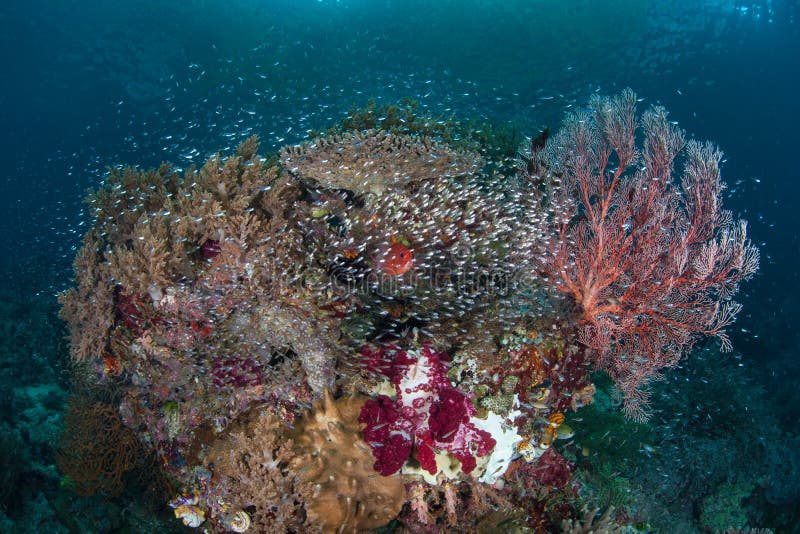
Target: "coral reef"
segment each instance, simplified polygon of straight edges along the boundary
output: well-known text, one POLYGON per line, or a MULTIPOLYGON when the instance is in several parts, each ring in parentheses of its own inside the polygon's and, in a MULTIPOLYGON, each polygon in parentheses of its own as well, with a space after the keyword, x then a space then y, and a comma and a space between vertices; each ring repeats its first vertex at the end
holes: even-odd
POLYGON ((700 513, 700 523, 703 528, 713 532, 731 528, 741 529, 747 527, 748 515, 744 503, 751 495, 754 488, 752 484, 746 483, 726 484, 719 487, 717 491, 704 499, 700 513))
MULTIPOLYGON (((475 409, 466 395, 451 386, 446 378, 443 357, 426 345, 417 352, 394 351, 388 377, 397 391, 394 403, 387 395, 381 395, 366 402, 358 420, 366 425, 364 436, 376 457, 375 470, 385 476, 396 473, 408 459, 413 449, 421 468, 435 477, 442 469, 435 450, 448 452, 461 463, 460 468, 464 473, 471 473, 477 465, 476 457, 486 456, 496 445, 496 440, 487 432, 476 426, 475 409)), ((381 353, 372 358, 383 358, 381 353)))
POLYGON ((246 413, 230 426, 227 431, 211 442, 202 460, 203 470, 200 474, 200 485, 207 495, 205 501, 213 505, 209 515, 209 521, 221 522, 226 514, 241 510, 249 514, 253 531, 314 531, 313 527, 305 523, 303 511, 303 495, 311 495, 314 489, 308 484, 303 483, 298 474, 291 471, 288 466, 294 457, 292 451, 293 441, 289 439, 280 420, 272 413, 246 413))
MULTIPOLYGON (((203 456, 203 467, 213 478, 198 473, 194 493, 188 492, 193 507, 199 501, 212 503, 208 519, 213 524, 224 524, 231 516, 247 514, 247 519, 256 531, 286 531, 359 532, 383 526, 397 515, 405 500, 403 482, 399 475, 381 477, 372 469, 373 457, 361 434, 362 426, 357 420, 366 398, 348 397, 334 400, 326 390, 323 398, 297 420, 294 428, 290 429, 270 413, 244 414, 234 422, 226 433, 214 441, 203 456)), ((186 498, 177 500, 183 507, 189 502, 186 498)))
POLYGON ((445 337, 486 336, 492 314, 494 322, 513 322, 520 314, 510 306, 491 307, 516 290, 518 265, 524 265, 525 250, 514 218, 503 207, 503 193, 478 178, 482 158, 472 153, 455 151, 428 139, 369 131, 320 139, 282 150, 282 161, 291 174, 310 186, 311 216, 303 227, 312 253, 327 270, 336 299, 335 312, 345 318, 351 337, 364 338, 423 324, 430 336, 445 337), (474 322, 469 334, 464 331, 474 322))
POLYGON ((457 152, 431 139, 392 134, 386 131, 366 130, 319 138, 296 147, 285 147, 281 152, 281 163, 292 173, 316 187, 328 189, 345 189, 358 194, 369 193, 378 195, 389 192, 399 192, 425 180, 440 180, 473 174, 483 165, 480 158, 473 154, 457 152))
POLYGON ((561 531, 564 534, 616 534, 624 531, 621 525, 617 524, 613 521, 614 507, 608 507, 602 515, 598 516, 599 509, 591 510, 584 508, 582 519, 566 519, 562 522, 561 531))
POLYGON ((173 483, 169 504, 180 524, 210 532, 351 532, 403 528, 413 532, 468 531, 554 531, 561 526, 577 533, 608 522, 608 514, 577 521, 580 484, 576 479, 578 422, 572 415, 607 399, 590 378, 591 365, 607 370, 626 391, 628 412, 638 415, 646 398, 635 394, 658 369, 669 365, 702 334, 719 335, 739 309, 729 299, 757 265, 757 254, 727 213, 719 210, 718 152, 690 143, 682 193, 668 180, 683 137, 656 108, 641 119, 646 141, 640 157, 633 145, 635 118, 628 91, 619 98, 594 101, 595 113, 571 117, 552 143, 548 131, 528 142, 515 180, 496 176, 503 163, 483 159, 501 148, 447 144, 444 131, 414 120, 403 130, 396 110, 382 131, 374 109, 351 119, 370 128, 330 133, 266 158, 257 155, 257 139, 246 140, 231 157, 214 156, 201 168, 115 169, 89 200, 94 220, 75 261, 76 287, 61 294, 62 316, 69 325, 77 378, 108 392, 109 405, 86 404, 83 424, 68 410, 61 466, 79 490, 117 492, 137 446, 153 452, 161 473, 173 483), (104 427, 120 453, 109 458, 110 442, 86 443, 80 424, 104 427), (75 457, 91 462, 88 480, 79 479, 75 457), (642 181, 660 182, 643 193, 642 181), (663 351, 653 340, 668 340, 663 351))

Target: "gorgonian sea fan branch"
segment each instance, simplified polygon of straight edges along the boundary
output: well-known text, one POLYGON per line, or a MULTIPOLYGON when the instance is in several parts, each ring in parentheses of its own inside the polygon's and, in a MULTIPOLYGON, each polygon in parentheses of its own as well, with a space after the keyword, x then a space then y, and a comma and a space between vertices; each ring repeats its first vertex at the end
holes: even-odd
POLYGON ((725 351, 731 346, 725 330, 734 320, 741 307, 731 300, 740 282, 752 276, 758 268, 759 253, 747 238, 745 221, 734 221, 730 212, 720 209, 723 186, 718 168, 723 154, 713 144, 689 141, 661 107, 652 107, 638 120, 635 109, 636 95, 629 89, 617 97, 593 97, 589 111, 574 112, 543 152, 546 188, 536 192, 553 215, 547 228, 539 266, 553 289, 570 297, 576 303, 581 323, 580 340, 593 350, 594 363, 609 372, 626 396, 625 411, 636 419, 646 419, 648 397, 643 389, 664 368, 673 367, 701 336, 718 336, 725 351), (683 161, 683 171, 676 177, 675 160, 683 161), (637 147, 637 129, 641 131, 641 147, 637 147))

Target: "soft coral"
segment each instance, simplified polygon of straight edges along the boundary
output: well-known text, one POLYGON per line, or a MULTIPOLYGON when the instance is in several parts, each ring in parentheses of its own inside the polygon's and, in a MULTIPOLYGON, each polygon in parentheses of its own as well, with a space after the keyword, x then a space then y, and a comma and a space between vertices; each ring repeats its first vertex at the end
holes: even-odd
POLYGON ((371 447, 376 460, 374 469, 386 476, 399 470, 416 447, 416 457, 423 469, 435 476, 437 469, 434 448, 448 451, 461 462, 463 471, 469 473, 477 466, 475 457, 489 454, 496 443, 489 433, 476 427, 470 420, 476 413, 467 395, 451 386, 446 377, 445 357, 427 345, 415 352, 403 352, 392 346, 390 350, 364 351, 366 357, 371 363, 383 362, 378 371, 388 377, 395 386, 397 396, 395 400, 383 395, 367 402, 362 410, 359 421, 366 424, 364 437, 371 447), (386 354, 391 354, 392 360, 386 363, 386 354))

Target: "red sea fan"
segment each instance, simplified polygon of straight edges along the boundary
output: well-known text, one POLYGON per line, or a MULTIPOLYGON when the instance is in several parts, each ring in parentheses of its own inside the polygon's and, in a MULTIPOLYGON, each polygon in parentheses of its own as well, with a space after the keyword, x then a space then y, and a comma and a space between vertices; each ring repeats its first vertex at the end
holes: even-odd
MULTIPOLYGON (((731 300, 740 282, 751 277, 758 267, 758 251, 747 239, 745 221, 734 222, 731 213, 721 209, 720 151, 709 143, 685 142, 683 132, 667 119, 667 112, 661 107, 650 108, 638 122, 635 112, 636 95, 628 89, 615 98, 593 98, 588 109, 572 114, 543 153, 549 186, 540 190, 543 208, 553 214, 541 249, 540 268, 554 289, 572 298, 580 315, 580 340, 592 350, 593 362, 610 373, 625 394, 625 411, 636 420, 647 419, 646 385, 661 369, 674 366, 701 336, 718 336, 725 351, 731 348, 725 331, 741 308, 731 300), (683 171, 676 181, 673 167, 676 160, 683 160, 683 171), (644 140, 640 149, 636 143, 639 126, 644 140)), ((541 183, 543 177, 529 175, 526 167, 519 172, 532 183, 541 183)))

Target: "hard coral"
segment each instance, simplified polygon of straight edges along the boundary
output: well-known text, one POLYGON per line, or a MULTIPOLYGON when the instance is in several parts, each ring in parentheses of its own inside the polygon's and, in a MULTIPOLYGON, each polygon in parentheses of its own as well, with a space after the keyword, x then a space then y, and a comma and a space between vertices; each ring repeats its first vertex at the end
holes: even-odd
POLYGON ((84 235, 83 244, 74 261, 74 272, 78 274, 78 287, 70 289, 59 295, 58 300, 62 307, 59 313, 60 318, 68 323, 70 334, 70 356, 75 361, 85 361, 100 358, 108 343, 108 335, 114 324, 115 316, 115 304, 114 287, 107 282, 111 277, 111 268, 98 260, 99 252, 99 240, 96 229, 84 235))
POLYGON ((327 389, 322 401, 317 403, 309 414, 299 422, 294 434, 296 456, 290 464, 302 480, 313 485, 315 493, 306 501, 306 510, 311 520, 322 525, 324 532, 359 532, 383 526, 397 516, 405 500, 404 486, 399 475, 379 476, 372 468, 373 459, 369 449, 361 436, 361 426, 358 422, 358 416, 364 405, 365 399, 353 397, 333 400, 327 389))
MULTIPOLYGON (((462 325, 477 323, 476 332, 486 336, 484 312, 511 288, 518 263, 527 261, 514 244, 520 240, 512 214, 504 208, 501 188, 490 186, 479 175, 482 160, 477 154, 458 152, 424 139, 372 131, 327 137, 282 152, 284 166, 306 186, 312 203, 304 226, 308 244, 318 262, 327 269, 338 301, 351 304, 337 309, 350 316, 356 315, 366 330, 401 330, 410 321, 427 323, 434 335, 451 338, 468 331, 462 325)), ((503 305, 494 310, 498 316, 519 315, 516 309, 503 305)))
POLYGON ((254 529, 264 532, 359 532, 383 526, 397 516, 405 500, 404 486, 399 475, 379 476, 371 467, 373 459, 369 448, 361 437, 361 425, 356 421, 366 399, 351 397, 334 400, 326 389, 323 397, 309 412, 295 421, 296 427, 290 432, 272 413, 246 412, 230 426, 229 431, 212 443, 203 464, 214 471, 212 482, 201 500, 210 507, 209 521, 214 524, 220 523, 231 510, 249 509, 254 529))
POLYGON ((305 496, 311 494, 313 490, 310 484, 305 483, 287 466, 294 456, 292 439, 287 439, 285 427, 273 413, 260 413, 252 410, 241 416, 220 436, 209 444, 208 452, 203 459, 203 465, 213 471, 212 483, 207 489, 204 501, 210 505, 209 522, 214 524, 223 523, 225 512, 219 502, 236 509, 247 508, 250 512, 253 530, 257 532, 312 532, 316 531, 304 520, 302 505, 305 496))
POLYGON ((281 163, 294 174, 316 186, 334 189, 346 189, 358 193, 372 193, 379 194, 389 189, 394 189, 413 182, 472 174, 482 165, 480 158, 472 154, 457 152, 428 138, 394 134, 383 131, 368 130, 318 138, 297 147, 284 147, 281 151, 281 163))

